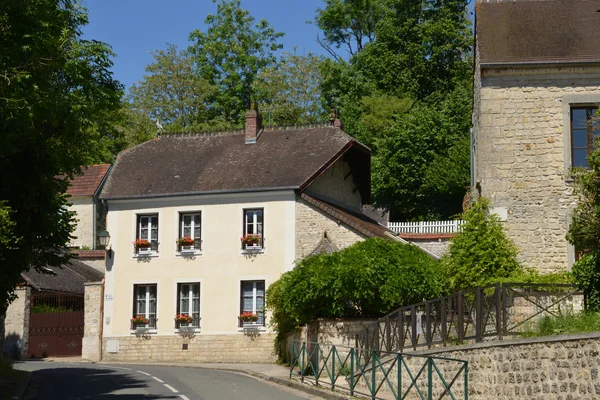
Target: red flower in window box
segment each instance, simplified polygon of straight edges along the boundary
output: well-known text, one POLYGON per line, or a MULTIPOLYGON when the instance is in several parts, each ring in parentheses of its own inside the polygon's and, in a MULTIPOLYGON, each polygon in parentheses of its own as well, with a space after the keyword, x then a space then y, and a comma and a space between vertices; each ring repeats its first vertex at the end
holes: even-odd
POLYGON ((144 239, 138 239, 133 242, 133 243, 136 248, 149 248, 151 247, 151 243, 148 240, 144 239))
POLYGON ((194 246, 195 242, 196 241, 189 236, 185 236, 176 240, 177 245, 182 246, 194 246))
POLYGON ((191 315, 183 314, 177 314, 175 317, 175 321, 178 323, 189 323, 193 322, 193 318, 191 315))
POLYGON ((244 243, 242 244, 249 245, 254 245, 259 243, 261 238, 260 237, 259 235, 251 234, 247 234, 239 239, 244 243))
POLYGON ((255 322, 258 320, 258 316, 256 314, 249 312, 243 312, 239 317, 240 320, 244 322, 255 322))
POLYGON ((149 323, 149 320, 143 316, 142 316, 139 315, 132 318, 131 317, 131 322, 135 325, 145 325, 149 323))

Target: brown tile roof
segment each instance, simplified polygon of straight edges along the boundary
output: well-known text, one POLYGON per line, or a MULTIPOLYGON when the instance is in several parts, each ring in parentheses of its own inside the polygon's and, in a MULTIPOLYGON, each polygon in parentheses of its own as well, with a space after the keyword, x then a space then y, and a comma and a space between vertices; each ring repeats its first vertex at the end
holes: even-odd
POLYGON ((480 53, 480 62, 482 66, 491 65, 531 63, 555 64, 600 62, 600 11, 600 2, 596 0, 512 0, 499 2, 478 1, 476 5, 476 44, 480 53))
POLYGON ((105 255, 105 250, 71 250, 71 253, 76 257, 80 259, 104 259, 105 255))
POLYGON ((339 249, 330 241, 326 235, 325 235, 317 245, 315 248, 309 255, 310 256, 322 254, 330 254, 335 252, 339 249))
POLYGON ((89 266, 77 260, 72 260, 61 268, 47 268, 48 273, 43 273, 32 270, 21 274, 22 278, 35 289, 40 290, 57 291, 71 293, 84 293, 84 282, 90 282, 101 281, 103 278, 103 274, 89 266))
POLYGON ((105 199, 156 197, 175 195, 291 189, 303 189, 341 156, 346 157, 356 166, 356 178, 363 181, 360 190, 365 203, 370 199, 370 151, 341 130, 333 127, 319 127, 288 130, 264 130, 255 144, 245 144, 244 132, 215 135, 198 134, 170 135, 146 142, 123 152, 119 156, 102 191, 101 197, 105 199))
POLYGON ((361 213, 344 209, 338 206, 304 193, 301 193, 301 198, 310 204, 318 208, 333 218, 338 220, 354 230, 368 237, 379 237, 389 239, 393 239, 397 237, 395 233, 378 223, 374 220, 361 213))
POLYGON ((110 164, 100 164, 82 168, 82 174, 74 177, 70 182, 71 184, 67 192, 68 195, 73 196, 92 196, 97 190, 103 179, 110 168, 110 164))

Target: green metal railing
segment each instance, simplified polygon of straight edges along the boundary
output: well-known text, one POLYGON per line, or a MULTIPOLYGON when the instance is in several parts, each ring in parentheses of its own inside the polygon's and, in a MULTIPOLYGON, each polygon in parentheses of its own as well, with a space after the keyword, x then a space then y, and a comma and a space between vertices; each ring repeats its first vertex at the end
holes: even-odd
POLYGON ((351 347, 319 344, 320 343, 294 341, 292 346, 290 378, 299 378, 302 382, 311 383, 317 386, 330 386, 331 390, 346 392, 353 396, 362 396, 372 399, 393 399, 397 400, 410 399, 432 400, 437 399, 468 399, 468 362, 456 359, 371 350, 364 350, 351 347))

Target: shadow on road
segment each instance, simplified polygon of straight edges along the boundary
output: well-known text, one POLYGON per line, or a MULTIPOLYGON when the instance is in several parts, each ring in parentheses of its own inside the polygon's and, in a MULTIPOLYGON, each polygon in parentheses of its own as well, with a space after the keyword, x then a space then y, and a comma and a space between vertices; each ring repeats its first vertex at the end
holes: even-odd
POLYGON ((146 400, 153 399, 177 399, 177 396, 166 394, 159 395, 142 393, 143 390, 135 390, 149 387, 147 380, 141 379, 126 373, 130 371, 120 371, 98 368, 55 368, 41 369, 33 372, 33 385, 26 399, 52 400, 83 399, 102 399, 113 398, 121 400, 140 399, 146 400))

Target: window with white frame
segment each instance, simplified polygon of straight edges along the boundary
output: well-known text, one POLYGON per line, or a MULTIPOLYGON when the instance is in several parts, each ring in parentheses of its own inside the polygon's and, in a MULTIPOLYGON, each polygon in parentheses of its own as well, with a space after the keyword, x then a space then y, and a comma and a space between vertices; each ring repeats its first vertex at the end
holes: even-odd
MULTIPOLYGON (((265 285, 265 280, 258 280, 256 281, 241 281, 241 290, 240 315, 248 312, 257 316, 257 321, 253 323, 264 327, 265 323, 264 313, 265 285)), ((244 323, 240 320, 240 324, 244 323)))
POLYGON ((197 212, 193 213, 179 213, 179 237, 177 241, 179 251, 192 250, 201 250, 201 212, 197 212))
POLYGON ((184 327, 190 327, 199 328, 200 318, 200 283, 179 283, 178 288, 177 309, 176 326, 177 328, 184 327), (192 318, 191 322, 186 322, 184 316, 188 316, 192 318))
POLYGON ((595 117, 598 107, 596 106, 586 106, 572 105, 571 110, 571 146, 572 166, 588 168, 588 157, 595 148, 596 144, 596 140, 600 133, 598 131, 598 123, 595 117))
POLYGON ((156 328, 157 293, 157 284, 136 284, 134 287, 134 297, 133 316, 132 321, 134 328, 137 327, 156 328), (137 317, 143 318, 147 320, 146 324, 135 323, 133 320, 137 317))
POLYGON ((137 215, 137 221, 136 240, 134 243, 136 253, 153 252, 158 252, 158 214, 150 214, 148 215, 137 215))
POLYGON ((243 248, 260 248, 264 247, 264 209, 260 208, 254 209, 243 209, 243 231, 242 244, 243 248))

